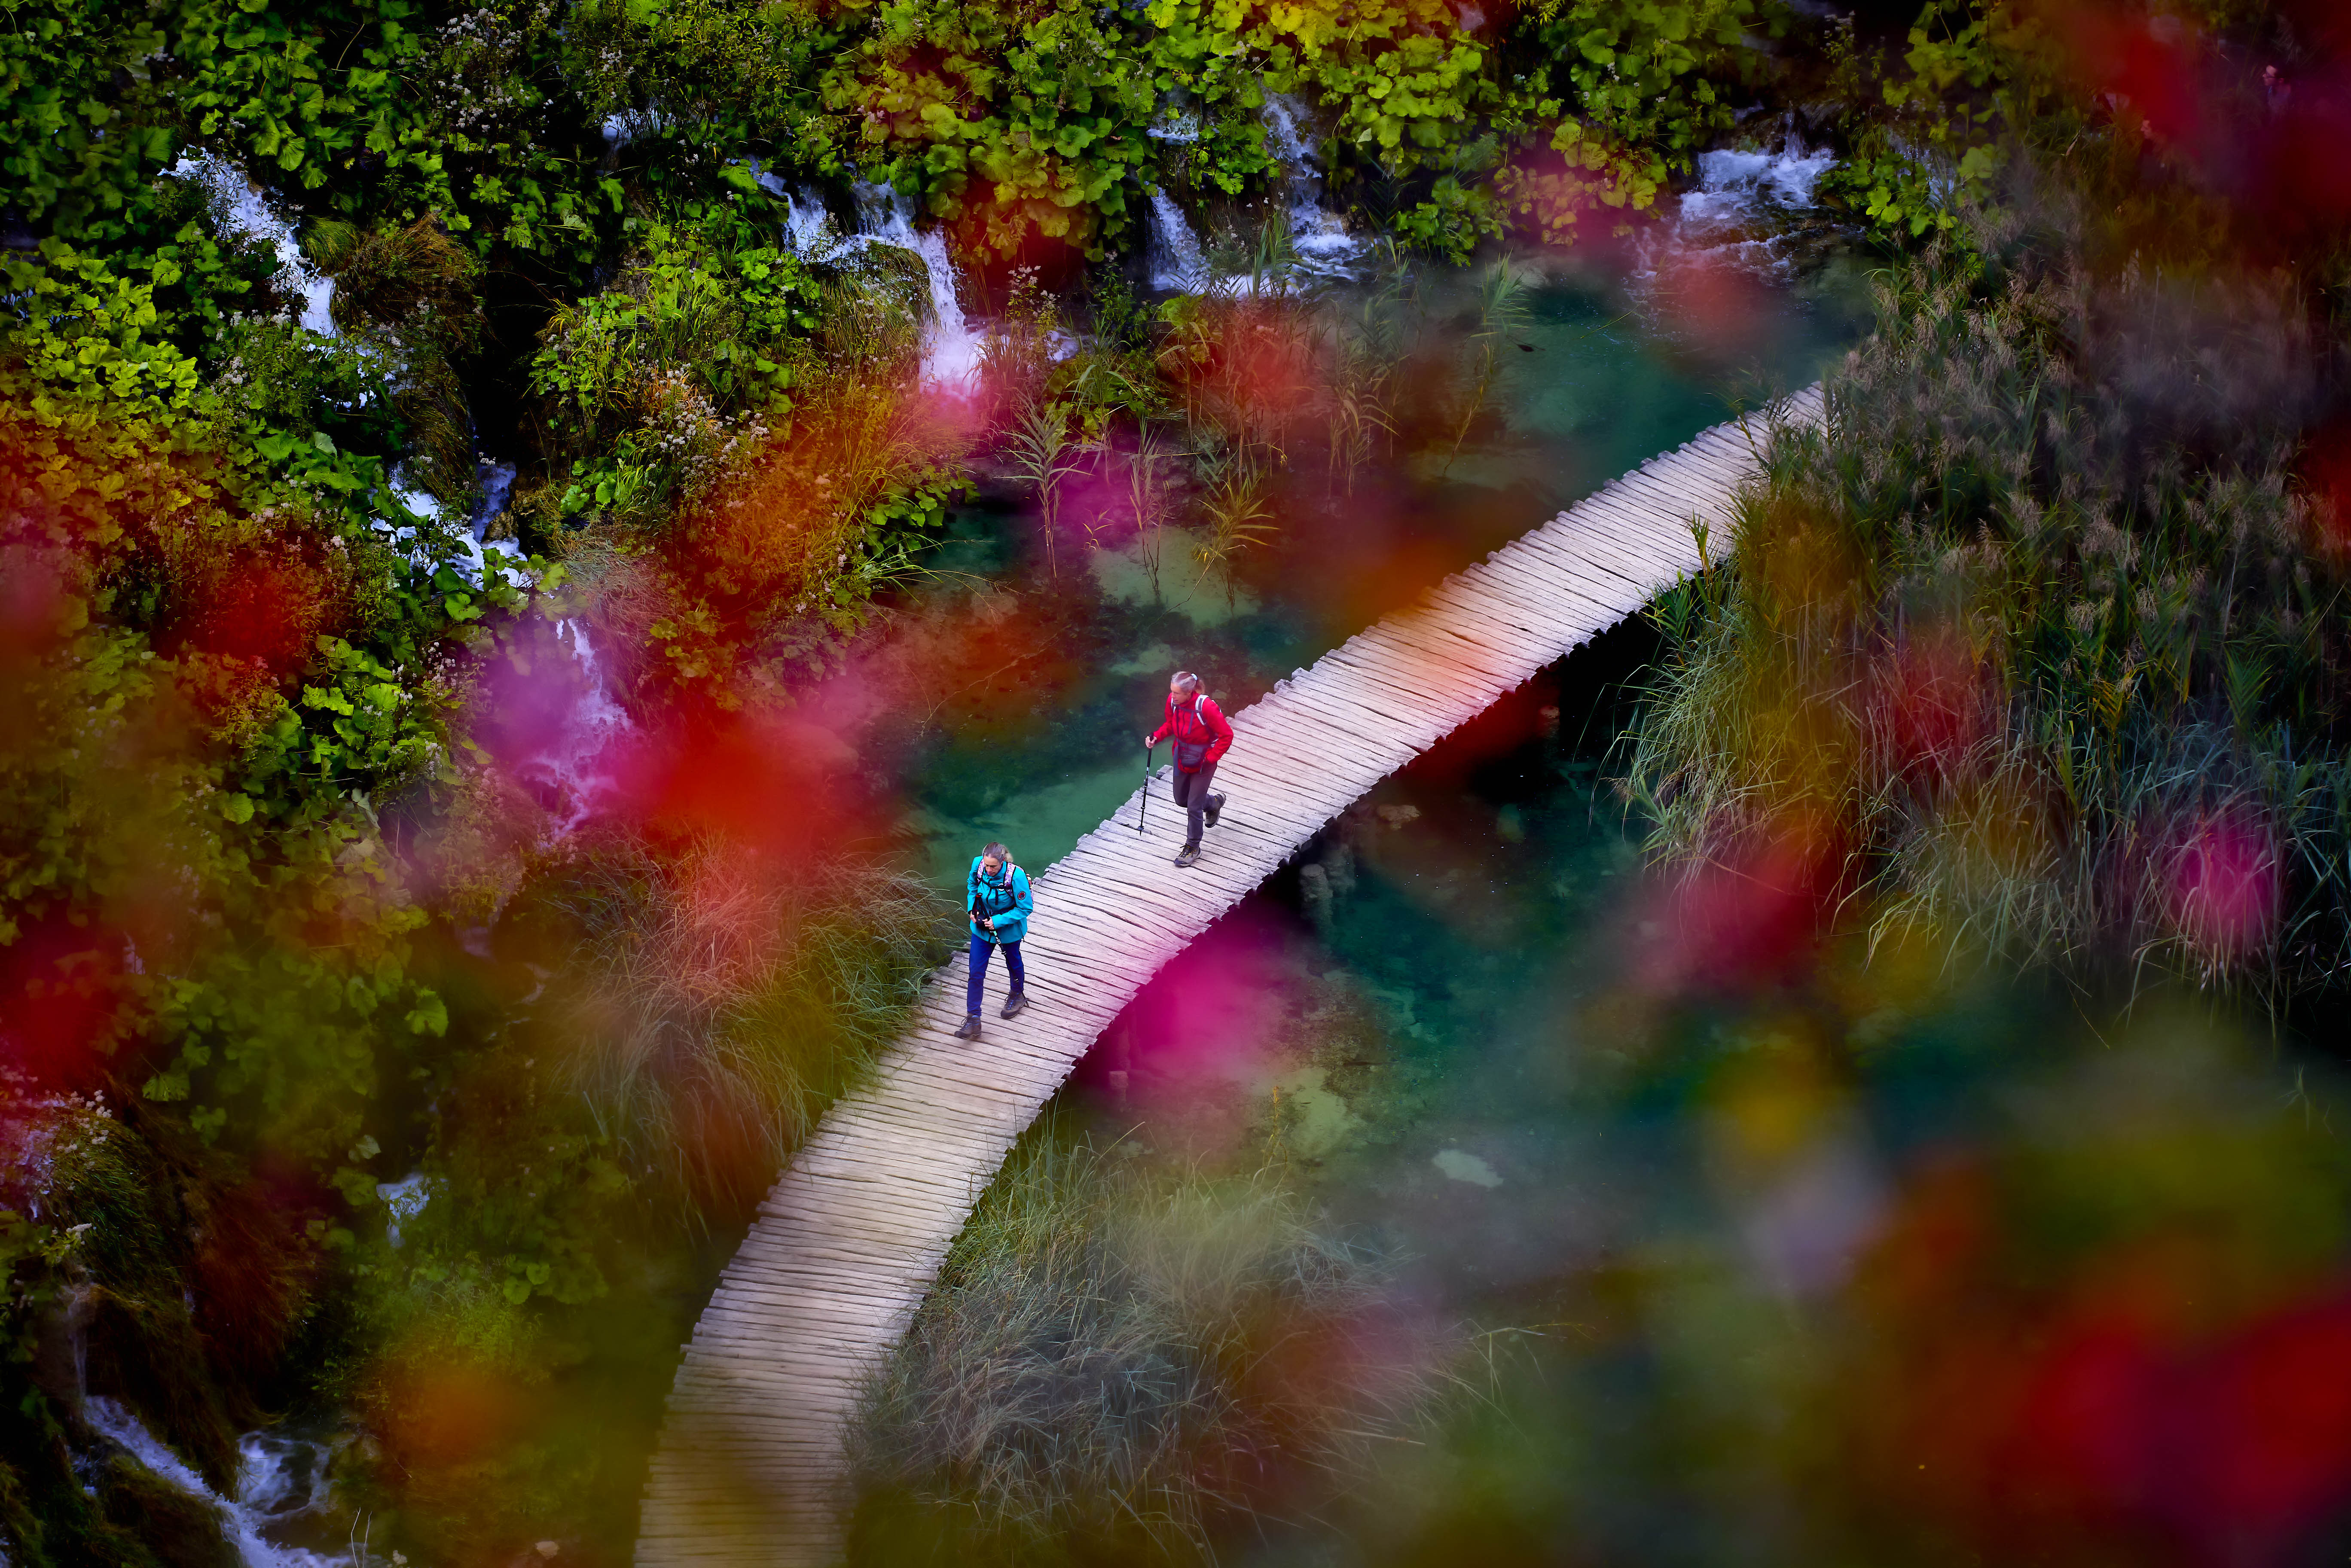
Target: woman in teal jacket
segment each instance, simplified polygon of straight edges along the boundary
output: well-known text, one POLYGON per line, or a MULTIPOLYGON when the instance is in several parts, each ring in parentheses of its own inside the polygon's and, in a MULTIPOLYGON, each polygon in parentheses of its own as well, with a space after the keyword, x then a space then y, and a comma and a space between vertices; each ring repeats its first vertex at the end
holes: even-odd
POLYGON ((979 1038, 985 977, 990 954, 998 947, 1003 952, 1011 989, 1000 1015, 1008 1019, 1025 1009, 1024 971, 1019 945, 1034 904, 1026 873, 1011 862, 1005 845, 991 841, 971 864, 967 882, 967 913, 971 930, 966 1019, 955 1037, 967 1040, 979 1038))

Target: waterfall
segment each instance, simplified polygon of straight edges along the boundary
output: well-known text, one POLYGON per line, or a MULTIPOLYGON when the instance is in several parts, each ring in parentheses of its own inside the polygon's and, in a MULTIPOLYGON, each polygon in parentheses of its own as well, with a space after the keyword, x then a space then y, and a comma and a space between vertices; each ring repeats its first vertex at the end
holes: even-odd
POLYGON ((841 237, 831 217, 821 199, 806 192, 786 192, 787 229, 794 249, 808 262, 831 261, 850 246, 841 237))
POLYGON ((911 199, 894 189, 862 183, 854 191, 864 232, 871 239, 902 247, 917 255, 925 267, 934 315, 925 335, 923 373, 924 384, 958 392, 971 391, 977 376, 982 336, 968 325, 956 292, 955 270, 943 234, 916 230, 911 199))
POLYGON ((1808 151, 1791 129, 1776 150, 1715 150, 1698 155, 1698 184, 1682 194, 1670 218, 1643 241, 1635 280, 1654 279, 1662 267, 1695 261, 1740 267, 1769 274, 1784 268, 1782 229, 1791 216, 1811 210, 1815 183, 1836 162, 1833 152, 1808 151))
POLYGON ((958 394, 971 392, 977 384, 983 335, 967 321, 956 291, 955 268, 943 234, 916 229, 912 200, 892 188, 862 182, 852 188, 862 228, 853 235, 840 235, 821 198, 804 193, 787 193, 787 227, 795 250, 810 262, 836 262, 868 244, 885 244, 909 251, 922 262, 927 279, 932 312, 925 332, 922 376, 923 385, 958 394))
POLYGON ((1299 130, 1302 107, 1283 94, 1268 94, 1264 110, 1268 145, 1280 166, 1290 204, 1289 218, 1292 245, 1302 270, 1334 277, 1351 277, 1353 263, 1364 254, 1367 244, 1350 232, 1343 216, 1324 205, 1322 175, 1316 171, 1314 152, 1299 130))
POLYGON ((635 731, 632 719, 608 692, 586 624, 569 617, 556 622, 558 641, 568 642, 580 688, 536 750, 519 759, 513 775, 547 810, 559 836, 574 831, 618 796, 620 786, 612 752, 635 731))
POLYGON ((329 1553, 271 1542, 261 1531, 325 1510, 327 1503, 327 1455, 323 1445, 268 1433, 249 1433, 240 1439, 240 1479, 234 1500, 213 1491, 198 1474, 119 1403, 100 1396, 87 1400, 85 1412, 90 1427, 163 1481, 211 1505, 243 1568, 347 1568, 355 1562, 374 1560, 360 1547, 329 1553))
MULTIPOLYGON (((494 553, 503 556, 502 570, 527 577, 522 569, 524 558, 518 545, 511 538, 491 540, 486 538, 487 527, 507 505, 517 476, 515 465, 477 458, 477 477, 482 488, 482 499, 470 517, 468 532, 465 540, 469 560, 459 568, 477 587, 484 582, 488 568, 487 555, 494 553)), ((402 489, 396 484, 394 492, 404 504, 429 516, 434 515, 435 505, 429 497, 402 489)))
POLYGON ((1835 162, 1834 152, 1810 152, 1792 135, 1778 152, 1718 150, 1702 153, 1698 159, 1699 186, 1682 197, 1678 216, 1685 232, 1702 234, 1740 225, 1770 209, 1800 210, 1811 207, 1814 184, 1835 162))
POLYGON ((194 181, 206 188, 216 218, 223 227, 270 246, 279 263, 278 283, 303 298, 298 324, 305 329, 329 338, 337 335, 329 309, 335 284, 317 272, 296 243, 292 226, 269 208, 244 172, 216 154, 207 152, 182 157, 167 172, 172 177, 194 181))
POLYGON ((1204 128, 1199 114, 1195 110, 1171 108, 1145 130, 1145 134, 1154 140, 1178 144, 1189 144, 1198 142, 1204 128))
POLYGON ((1207 287, 1210 279, 1200 243, 1193 232, 1181 208, 1162 190, 1152 191, 1146 218, 1146 252, 1152 287, 1174 292, 1197 292, 1207 287))
POLYGON ((394 1249, 402 1246, 401 1224, 415 1218, 429 1203, 433 1195, 429 1181, 420 1170, 396 1182, 377 1184, 374 1189, 378 1197, 387 1205, 391 1217, 387 1224, 387 1244, 394 1249))

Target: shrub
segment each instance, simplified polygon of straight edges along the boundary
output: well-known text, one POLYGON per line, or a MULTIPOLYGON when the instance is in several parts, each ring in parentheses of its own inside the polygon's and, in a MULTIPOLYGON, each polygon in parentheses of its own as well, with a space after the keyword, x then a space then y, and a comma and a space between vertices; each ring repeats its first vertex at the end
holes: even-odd
POLYGON ((2351 947, 2342 695, 2351 675, 2339 568, 2326 560, 2291 473, 2302 433, 2333 396, 2339 366, 2279 285, 2255 276, 2091 275, 2068 242, 2036 250, 2009 235, 2005 266, 1980 271, 1938 251, 1886 294, 1881 331, 1829 380, 1827 429, 1782 434, 1769 455, 1769 481, 1739 512, 1736 568, 1713 570, 1665 606, 1677 650, 1638 725, 1632 770, 1658 819, 1656 853, 1686 871, 1785 854, 1818 865, 1823 886, 1870 894, 1876 929, 1926 928, 1956 946, 2092 970, 2151 966, 2269 994, 2337 980, 2351 947))

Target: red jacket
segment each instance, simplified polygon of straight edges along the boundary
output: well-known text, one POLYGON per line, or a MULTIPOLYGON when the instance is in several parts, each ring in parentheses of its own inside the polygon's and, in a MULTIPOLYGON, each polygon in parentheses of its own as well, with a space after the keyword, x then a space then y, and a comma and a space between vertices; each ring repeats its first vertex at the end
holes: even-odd
POLYGON ((1209 742, 1199 767, 1203 768, 1215 765, 1230 747, 1234 738, 1233 731, 1215 702, 1200 693, 1179 707, 1172 695, 1167 698, 1165 723, 1148 737, 1153 746, 1172 736, 1179 742, 1209 742))

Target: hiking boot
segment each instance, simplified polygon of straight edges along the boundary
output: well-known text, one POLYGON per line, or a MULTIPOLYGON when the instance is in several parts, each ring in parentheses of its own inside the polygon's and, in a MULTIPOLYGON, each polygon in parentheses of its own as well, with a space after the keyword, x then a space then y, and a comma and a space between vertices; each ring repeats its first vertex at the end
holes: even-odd
POLYGON ((1206 826, 1214 827, 1217 824, 1226 799, 1224 795, 1213 794, 1207 798, 1204 814, 1206 826))
POLYGON ((1174 864, 1179 868, 1188 868, 1197 862, 1201 854, 1200 847, 1195 843, 1184 847, 1180 852, 1174 857, 1174 864))
POLYGON ((969 1013, 963 1023, 953 1037, 961 1040, 976 1040, 979 1038, 981 1030, 981 1019, 979 1013, 969 1013))
POLYGON ((1009 994, 1001 1010, 1000 1016, 1006 1019, 1014 1018, 1027 1008, 1028 1002, 1024 991, 1016 989, 1009 994))

